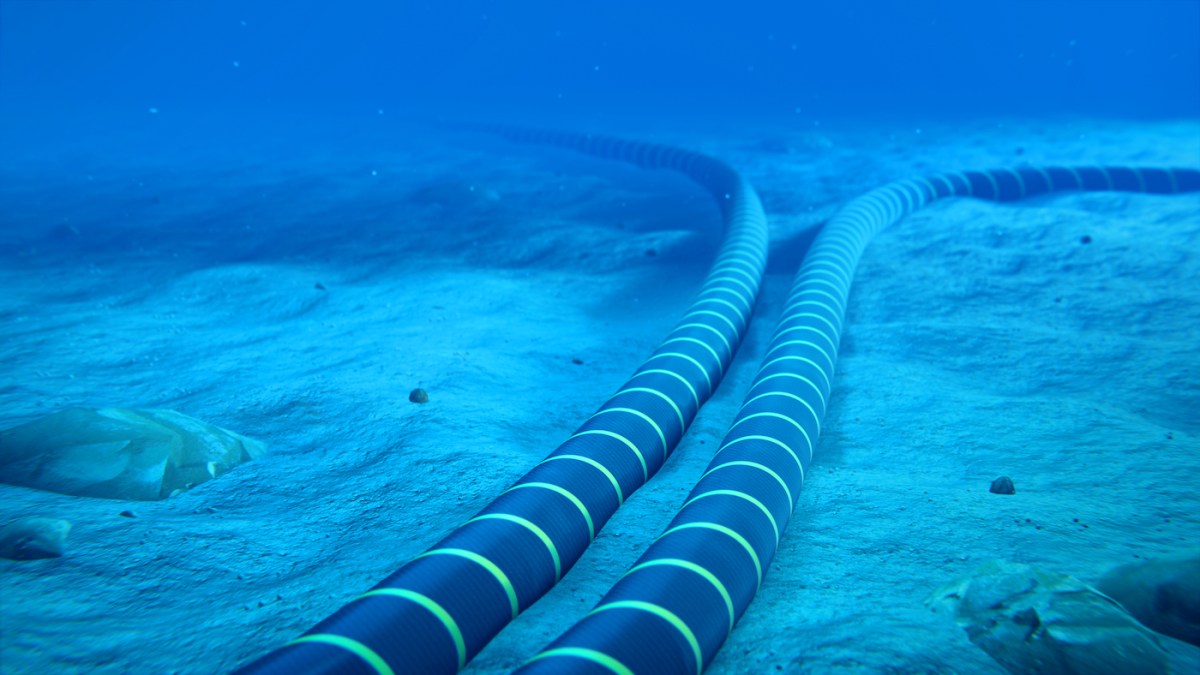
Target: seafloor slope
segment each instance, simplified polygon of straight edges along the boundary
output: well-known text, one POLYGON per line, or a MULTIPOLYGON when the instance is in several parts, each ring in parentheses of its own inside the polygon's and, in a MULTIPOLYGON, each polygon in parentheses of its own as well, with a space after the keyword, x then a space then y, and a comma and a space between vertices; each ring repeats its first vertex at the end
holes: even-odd
MULTIPOLYGON (((220 672, 291 639, 462 523, 571 433, 665 335, 703 275, 718 220, 703 194, 684 180, 542 150, 459 138, 367 153, 171 162, 5 163, 0 172, 0 428, 71 405, 171 408, 267 442, 271 455, 161 503, 73 498, 0 484, 0 522, 34 514, 65 518, 75 524, 62 559, 0 563, 3 672, 220 672), (426 405, 407 401, 418 385, 430 393, 426 405)), ((1093 579, 1112 566, 1181 550, 1200 538, 1200 195, 1075 194, 1002 205, 962 199, 933 205, 877 238, 856 277, 832 405, 811 476, 761 592, 708 672, 996 672, 999 668, 948 619, 923 607, 926 594, 990 558, 1003 557, 1093 579), (988 484, 1001 473, 1014 478, 1016 495, 990 495, 988 484)), ((1200 124, 1087 121, 989 123, 738 128, 737 135, 676 133, 656 139, 709 152, 742 169, 762 193, 774 232, 773 260, 751 334, 727 378, 664 470, 622 508, 563 582, 498 637, 467 669, 481 673, 512 668, 585 613, 667 523, 708 461, 751 380, 806 237, 846 199, 892 179, 945 170, 1029 164, 1200 165, 1200 124)), ((1175 646, 1180 663, 1197 663, 1196 650, 1175 646)))

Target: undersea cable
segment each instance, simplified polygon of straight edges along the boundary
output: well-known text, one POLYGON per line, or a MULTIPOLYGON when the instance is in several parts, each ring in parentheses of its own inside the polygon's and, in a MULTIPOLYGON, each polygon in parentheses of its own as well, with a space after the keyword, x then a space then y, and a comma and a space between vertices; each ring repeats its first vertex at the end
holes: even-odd
POLYGON ((1082 168, 1038 168, 950 173, 887 184, 847 203, 824 227, 805 256, 764 359, 740 409, 709 466, 668 527, 590 613, 526 663, 518 673, 641 673, 657 675, 699 673, 709 664, 758 590, 794 509, 819 436, 829 399, 850 286, 862 252, 875 234, 937 199, 959 196, 1008 201, 1056 191, 1124 191, 1166 194, 1200 191, 1200 170, 1086 167, 1082 168))
POLYGON ((298 638, 243 667, 240 673, 453 673, 461 669, 492 637, 557 583, 571 567, 620 505, 662 467, 701 407, 719 384, 749 325, 766 264, 768 233, 762 206, 752 187, 726 164, 704 155, 663 145, 598 136, 505 129, 492 129, 514 140, 570 148, 589 155, 680 172, 712 194, 720 209, 725 230, 717 256, 690 306, 668 336, 627 381, 573 435, 479 513, 441 541, 298 638))

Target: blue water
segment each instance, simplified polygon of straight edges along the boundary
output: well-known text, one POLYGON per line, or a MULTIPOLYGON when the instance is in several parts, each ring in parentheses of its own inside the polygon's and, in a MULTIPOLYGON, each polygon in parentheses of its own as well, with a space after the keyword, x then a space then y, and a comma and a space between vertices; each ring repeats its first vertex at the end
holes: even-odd
MULTIPOLYGON (((495 123, 613 135, 693 149, 731 164, 761 195, 770 231, 769 260, 744 345, 671 458, 619 509, 568 575, 473 658, 468 673, 508 672, 584 616, 665 528, 712 459, 754 378, 807 247, 846 202, 892 180, 946 171, 1051 165, 1200 166, 1200 0, 638 1, 0 0, 0 432, 67 407, 169 408, 264 442, 267 454, 157 503, 69 496, 0 477, 0 528, 27 516, 68 519, 73 527, 58 558, 0 561, 0 673, 216 673, 243 666, 294 639, 470 519, 573 433, 638 368, 684 312, 718 250, 725 185, 712 195, 680 175, 464 131, 456 123, 495 123), (428 389, 428 403, 409 402, 414 388, 428 389)), ((708 667, 711 672, 1003 672, 1001 661, 924 603, 931 592, 996 557, 1095 582, 1119 565, 1192 552, 1200 538, 1200 374, 1194 345, 1200 341, 1200 196, 1093 192, 999 204, 963 198, 939 202, 878 235, 854 277, 827 415, 793 515, 759 592, 708 667), (999 474, 1012 477, 1015 496, 987 492, 999 474)), ((1200 649, 1163 638, 1177 673, 1200 667, 1200 649)))
POLYGON ((267 133, 281 136, 329 118, 374 131, 379 111, 399 117, 449 114, 468 118, 602 124, 614 118, 649 120, 661 125, 736 124, 738 120, 791 116, 806 123, 847 115, 887 118, 899 115, 949 117, 1013 114, 1155 117, 1200 115, 1200 4, 1193 1, 1025 1, 977 4, 944 1, 742 2, 453 2, 294 2, 5 0, 0 7, 0 119, 5 147, 55 152, 98 143, 114 134, 145 134, 155 143, 223 144, 267 133))

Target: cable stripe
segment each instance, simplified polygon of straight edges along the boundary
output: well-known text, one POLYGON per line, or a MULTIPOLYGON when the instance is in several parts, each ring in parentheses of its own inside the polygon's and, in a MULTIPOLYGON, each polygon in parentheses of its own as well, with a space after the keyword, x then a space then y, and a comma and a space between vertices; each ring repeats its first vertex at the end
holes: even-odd
MULTIPOLYGON (((514 588, 508 577, 497 565, 487 558, 475 552, 463 549, 433 549, 421 554, 418 558, 436 555, 447 555, 456 556, 479 564, 495 578, 507 595, 511 605, 512 614, 514 618, 520 613, 519 602, 514 588)), ((541 485, 530 483, 519 487, 532 487, 541 485)))
POLYGON ((619 483, 614 475, 602 464, 586 456, 567 454, 547 457, 542 463, 558 460, 568 460, 579 461, 589 465, 597 469, 606 477, 613 487, 617 497, 618 505, 622 504, 624 500, 624 496, 619 483))
POLYGON ((385 660, 364 644, 339 635, 325 634, 308 634, 294 640, 288 645, 298 645, 306 643, 324 644, 340 648, 363 660, 380 675, 393 675, 394 673, 385 660))
POLYGON ((569 438, 576 438, 591 435, 597 435, 612 438, 620 442, 630 449, 637 459, 641 467, 643 475, 643 480, 648 480, 649 476, 648 467, 644 456, 637 446, 630 440, 626 437, 617 433, 603 429, 593 429, 579 432, 569 438))
MULTIPOLYGON (((530 482, 513 485, 508 491, 525 488, 536 488, 549 490, 565 497, 577 507, 587 524, 590 539, 594 539, 595 535, 595 530, 593 521, 587 508, 574 494, 558 485, 541 482, 530 482)), ((516 615, 516 609, 515 594, 511 593, 514 601, 514 619, 516 615)), ((438 548, 421 555, 428 555, 432 553, 440 551, 438 548)), ((507 588, 511 589, 510 584, 507 588)))
POLYGON ((703 669, 703 658, 699 644, 692 630, 677 615, 658 605, 642 601, 615 601, 610 603, 602 604, 593 609, 592 614, 619 609, 626 609, 647 612, 663 619, 669 623, 679 631, 693 649, 697 664, 697 674, 703 669))
POLYGON ((561 578, 562 570, 561 561, 556 546, 544 530, 532 522, 522 517, 504 513, 486 513, 477 516, 466 522, 469 524, 494 519, 514 523, 524 528, 536 536, 545 546, 552 559, 555 570, 555 581, 561 578))
POLYGON ((698 574, 711 584, 714 588, 720 594, 726 605, 729 617, 729 632, 733 629, 736 619, 735 611, 732 600, 726 587, 719 579, 708 570, 690 561, 676 558, 662 558, 642 562, 634 566, 626 574, 631 575, 637 571, 657 566, 671 566, 683 568, 698 574))
POLYGON ((583 659, 605 668, 617 675, 635 675, 633 671, 606 654, 598 650, 569 647, 562 647, 546 650, 533 657, 530 661, 559 657, 569 657, 583 659))

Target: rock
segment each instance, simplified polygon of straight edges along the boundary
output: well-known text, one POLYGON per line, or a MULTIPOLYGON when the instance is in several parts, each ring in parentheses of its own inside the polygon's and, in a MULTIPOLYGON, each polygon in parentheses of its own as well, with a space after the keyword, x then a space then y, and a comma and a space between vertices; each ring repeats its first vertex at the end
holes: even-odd
POLYGON ((16 520, 0 530, 0 557, 16 560, 28 560, 61 557, 65 550, 65 541, 71 529, 71 524, 65 520, 41 517, 27 517, 16 520))
POLYGON ((1098 589, 1120 603, 1132 615, 1145 625, 1158 632, 1200 647, 1200 549, 1184 554, 1141 562, 1115 568, 1103 577, 1097 585, 1098 589))
POLYGON ((72 495, 127 500, 161 500, 225 473, 239 464, 262 455, 265 447, 256 441, 171 410, 150 410, 69 408, 0 433, 0 482, 72 495))
POLYGON ((1139 623, 1111 598, 1068 575, 1040 570, 1028 565, 996 560, 984 564, 973 573, 935 592, 927 602, 936 609, 949 610, 971 640, 1011 673, 1082 673, 1111 675, 1168 673, 1168 656, 1155 633, 1139 623))
POLYGON ((415 388, 410 392, 409 399, 410 402, 421 404, 429 401, 428 393, 423 388, 415 388))
POLYGON ((993 481, 989 489, 990 493, 1009 495, 1015 494, 1015 487, 1011 479, 1006 476, 1001 476, 993 481))

